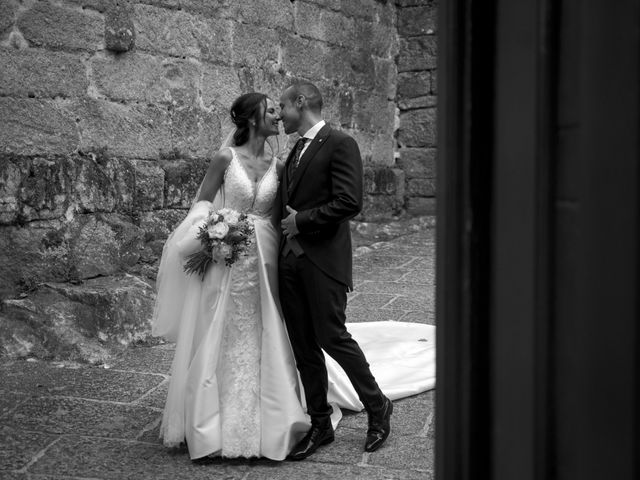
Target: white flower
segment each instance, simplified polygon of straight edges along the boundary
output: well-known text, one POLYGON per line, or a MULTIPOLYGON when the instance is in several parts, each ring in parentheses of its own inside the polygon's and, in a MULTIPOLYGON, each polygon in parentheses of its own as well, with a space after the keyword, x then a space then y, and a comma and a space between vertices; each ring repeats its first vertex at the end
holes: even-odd
POLYGON ((229 226, 223 222, 219 222, 208 228, 208 233, 210 238, 222 239, 226 236, 229 231, 229 226))
POLYGON ((226 244, 222 244, 219 248, 219 255, 225 258, 228 257, 232 254, 232 249, 231 245, 226 244))
POLYGON ((236 226, 239 222, 239 220, 240 214, 236 211, 231 210, 223 216, 226 223, 230 226, 236 226))

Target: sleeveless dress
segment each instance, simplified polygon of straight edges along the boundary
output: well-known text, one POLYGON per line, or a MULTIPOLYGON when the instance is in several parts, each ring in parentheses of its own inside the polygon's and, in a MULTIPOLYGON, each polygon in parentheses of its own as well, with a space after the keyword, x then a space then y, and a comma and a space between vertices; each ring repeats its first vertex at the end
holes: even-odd
MULTIPOLYGON (((186 443, 192 460, 210 455, 229 457, 264 457, 282 461, 310 427, 293 355, 279 307, 277 285, 278 234, 270 221, 271 209, 278 187, 276 157, 258 183, 254 185, 232 147, 232 158, 225 172, 223 184, 214 202, 200 201, 194 205, 185 219, 174 231, 165 244, 157 282, 158 295, 153 320, 153 334, 177 342, 160 432, 164 445, 171 447, 186 443), (245 255, 230 267, 220 264, 212 264, 202 280, 196 275, 188 276, 181 270, 185 257, 201 247, 196 235, 211 209, 229 208, 248 214, 255 227, 255 239, 245 255)), ((433 388, 435 381, 435 326, 394 322, 371 322, 364 324, 348 324, 349 331, 359 343, 383 392, 393 400, 433 388)), ((358 411, 363 408, 345 373, 336 362, 326 356, 329 381, 328 399, 334 407, 333 422, 335 426, 341 417, 340 407, 358 411)))

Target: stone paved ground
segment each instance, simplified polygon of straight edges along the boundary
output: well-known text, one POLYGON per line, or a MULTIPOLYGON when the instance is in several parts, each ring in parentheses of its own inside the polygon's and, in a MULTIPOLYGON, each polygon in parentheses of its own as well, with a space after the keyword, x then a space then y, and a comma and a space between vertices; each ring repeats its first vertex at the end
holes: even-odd
MULTIPOLYGON (((362 448, 366 427, 366 413, 346 413, 336 433, 336 441, 302 462, 289 462, 224 460, 190 461, 185 450, 169 451, 157 442, 158 431, 173 351, 171 344, 128 348, 112 364, 100 367, 36 361, 3 361, 0 365, 0 479, 12 480, 113 479, 225 479, 229 480, 290 479, 433 479, 435 389, 394 402, 393 431, 384 447, 371 454, 363 453, 362 448)), ((434 229, 423 225, 393 239, 391 234, 369 237, 386 241, 365 245, 366 231, 361 236, 354 261, 355 291, 349 296, 348 319, 353 322, 395 320, 434 324, 434 270, 435 248, 434 229)))

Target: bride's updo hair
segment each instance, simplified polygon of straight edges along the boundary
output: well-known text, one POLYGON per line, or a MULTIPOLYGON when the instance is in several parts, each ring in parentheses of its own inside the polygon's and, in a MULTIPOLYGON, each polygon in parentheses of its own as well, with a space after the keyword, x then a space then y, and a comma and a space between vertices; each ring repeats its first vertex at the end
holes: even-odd
POLYGON ((242 145, 248 141, 249 137, 249 126, 252 119, 257 125, 261 118, 261 106, 265 107, 263 108, 262 113, 266 112, 267 100, 267 95, 260 93, 253 92, 239 96, 232 104, 230 111, 231 118, 237 129, 233 136, 234 144, 238 146, 242 145))

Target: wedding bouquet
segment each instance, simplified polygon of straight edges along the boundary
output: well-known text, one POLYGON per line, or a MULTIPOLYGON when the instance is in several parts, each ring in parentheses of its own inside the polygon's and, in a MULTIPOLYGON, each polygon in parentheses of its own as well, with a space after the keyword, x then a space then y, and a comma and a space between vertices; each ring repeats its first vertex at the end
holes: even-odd
POLYGON ((200 227, 196 238, 202 243, 202 249, 187 256, 184 270, 187 274, 197 273, 202 279, 211 263, 217 263, 223 260, 227 266, 233 265, 253 241, 254 228, 247 215, 228 208, 224 208, 216 211, 210 211, 205 224, 200 227))

